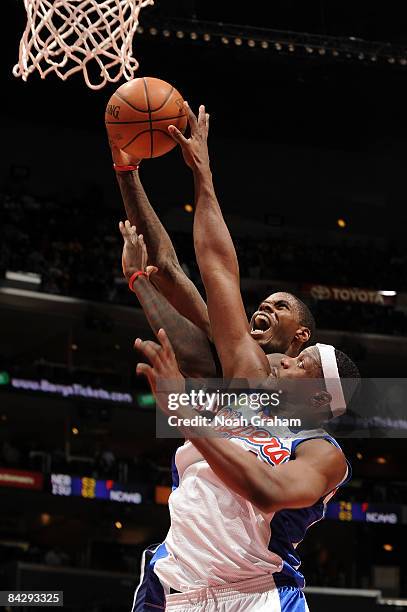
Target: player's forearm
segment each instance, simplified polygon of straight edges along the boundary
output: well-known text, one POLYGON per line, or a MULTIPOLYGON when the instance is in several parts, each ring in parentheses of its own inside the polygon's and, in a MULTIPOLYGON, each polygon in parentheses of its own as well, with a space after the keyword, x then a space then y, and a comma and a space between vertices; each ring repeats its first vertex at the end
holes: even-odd
POLYGON ((142 185, 138 171, 116 173, 127 216, 131 224, 136 226, 138 233, 143 235, 148 248, 149 259, 148 264, 157 266, 159 270, 154 276, 154 284, 176 310, 202 330, 210 337, 211 333, 206 306, 196 287, 183 271, 180 265, 170 238, 151 205, 142 185))
POLYGON ((162 272, 174 265, 179 265, 175 250, 167 233, 150 203, 140 179, 139 172, 137 170, 125 172, 117 172, 116 174, 127 216, 131 224, 136 226, 139 234, 143 234, 146 244, 148 244, 149 264, 157 265, 162 272))
MULTIPOLYGON (((259 460, 255 454, 240 447, 231 441, 215 436, 213 431, 206 426, 189 426, 180 428, 184 436, 190 440, 208 463, 213 471, 226 486, 267 514, 280 511, 285 508, 304 508, 312 506, 327 491, 325 479, 314 470, 310 470, 304 463, 298 466, 293 462, 288 462, 279 466, 272 467, 259 460)), ((183 419, 189 419, 196 414, 189 406, 181 407, 177 409, 177 417, 183 419)))
POLYGON ((322 494, 317 479, 314 491, 312 478, 307 479, 306 472, 292 474, 293 470, 281 472, 281 468, 268 466, 257 458, 254 453, 249 452, 229 441, 221 438, 214 438, 195 437, 190 440, 201 453, 217 476, 222 480, 227 487, 248 501, 267 514, 280 511, 285 508, 308 508, 319 500, 322 494))
POLYGON ((262 490, 263 486, 261 480, 263 476, 261 462, 253 455, 227 440, 220 438, 193 438, 192 441, 194 445, 202 454, 214 472, 223 483, 230 489, 251 503, 257 505, 259 497, 258 490, 262 490), (256 465, 252 464, 256 461, 256 465))
POLYGON ((216 377, 216 368, 209 341, 206 334, 192 322, 180 314, 152 284, 147 278, 141 276, 134 282, 133 287, 152 330, 156 335, 161 327, 166 331, 174 350, 180 369, 185 376, 193 377, 212 378, 216 377))
POLYGON ((194 221, 194 245, 198 263, 204 283, 207 276, 215 269, 220 270, 224 269, 229 273, 234 273, 238 276, 239 271, 236 253, 232 240, 217 199, 209 167, 204 168, 197 168, 194 172, 195 194, 196 211, 194 221))
POLYGON ((317 453, 315 446, 302 453, 302 460, 298 456, 296 461, 289 461, 273 467, 263 462, 252 452, 246 450, 229 440, 216 436, 216 432, 208 425, 184 426, 185 420, 197 415, 190 406, 180 406, 177 410, 177 416, 181 421, 180 432, 192 442, 208 463, 213 471, 226 486, 267 514, 290 508, 294 509, 310 507, 337 486, 347 472, 346 462, 343 456, 338 457, 338 449, 328 449, 331 456, 327 459, 326 449, 321 453, 321 445, 317 453), (304 461, 304 454, 307 454, 308 460, 304 461))

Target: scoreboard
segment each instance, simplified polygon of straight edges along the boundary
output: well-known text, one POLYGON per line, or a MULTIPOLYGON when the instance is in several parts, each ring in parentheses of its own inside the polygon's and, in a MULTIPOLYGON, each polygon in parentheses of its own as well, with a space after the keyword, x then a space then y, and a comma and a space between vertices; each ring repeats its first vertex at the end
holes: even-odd
POLYGON ((402 506, 398 505, 384 504, 377 504, 365 502, 361 503, 342 501, 337 502, 328 503, 325 514, 325 518, 343 521, 352 521, 373 523, 382 524, 399 524, 403 522, 402 510, 402 506))
POLYGON ((65 474, 51 474, 51 491, 53 495, 64 496, 73 496, 91 499, 103 499, 117 502, 138 504, 142 503, 143 499, 141 493, 126 485, 117 482, 113 480, 100 480, 90 477, 77 477, 65 474))
MULTIPOLYGON (((87 476, 79 477, 66 474, 52 473, 50 477, 51 494, 58 496, 71 496, 89 499, 96 499, 135 504, 140 504, 146 501, 154 501, 149 491, 142 485, 136 488, 131 485, 123 484, 113 480, 102 480, 87 476)), ((338 520, 342 522, 361 522, 392 525, 403 524, 407 523, 407 508, 398 504, 384 504, 378 503, 340 501, 328 503, 325 510, 325 519, 338 520)), ((155 503, 167 503, 170 491, 169 487, 156 487, 155 503), (157 495, 157 489, 165 489, 164 497, 157 495)))

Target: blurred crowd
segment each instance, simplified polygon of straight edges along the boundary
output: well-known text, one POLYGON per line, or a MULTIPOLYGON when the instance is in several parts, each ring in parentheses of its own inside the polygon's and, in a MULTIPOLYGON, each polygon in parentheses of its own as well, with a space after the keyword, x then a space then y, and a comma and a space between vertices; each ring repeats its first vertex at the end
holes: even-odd
MULTIPOLYGON (((136 576, 138 571, 139 559, 143 549, 143 545, 126 545, 104 541, 91 541, 89 548, 86 552, 82 550, 76 551, 71 548, 68 552, 66 546, 46 546, 42 543, 34 541, 20 545, 16 542, 5 542, 0 540, 0 576, 2 567, 16 562, 47 566, 53 568, 58 568, 63 571, 63 567, 83 568, 95 570, 103 570, 113 572, 125 572, 136 576)), ((44 578, 48 578, 45 573, 44 578)))
MULTIPOLYGON (((121 277, 121 258, 122 240, 116 225, 116 218, 100 206, 97 193, 86 194, 83 199, 75 199, 65 202, 63 198, 38 198, 31 195, 14 195, 3 193, 0 197, 0 223, 2 235, 0 245, 0 276, 7 270, 33 272, 41 277, 40 290, 49 293, 80 297, 93 300, 128 304, 134 301, 121 277)), ((317 233, 301 237, 282 233, 278 238, 258 239, 251 237, 235 239, 241 270, 241 278, 287 281, 298 283, 322 283, 373 289, 407 290, 407 249, 405 245, 388 242, 384 244, 360 239, 357 243, 344 240, 338 245, 321 245, 317 233)), ((390 307, 385 308, 368 305, 337 304, 319 302, 314 309, 320 326, 391 334, 405 333, 407 329, 406 316, 390 307)), ((200 286, 199 274, 195 260, 191 236, 176 233, 172 236, 183 270, 200 286)), ((246 305, 250 297, 245 296, 246 305)))
POLYGON ((112 479, 124 484, 147 485, 151 488, 151 497, 148 501, 152 501, 154 492, 153 487, 157 485, 171 486, 172 482, 170 465, 173 449, 168 447, 162 442, 161 447, 158 441, 153 449, 143 451, 136 448, 131 457, 125 456, 107 444, 102 444, 86 438, 86 452, 71 444, 71 453, 55 444, 51 445, 40 444, 34 441, 27 443, 17 440, 7 440, 0 441, 0 467, 24 470, 38 471, 44 473, 62 473, 81 477, 85 476, 103 480, 112 479))
POLYGON ((0 270, 25 271, 35 273, 41 276, 41 290, 49 293, 83 297, 96 300, 115 301, 114 278, 118 273, 120 262, 121 238, 113 222, 102 215, 93 197, 83 201, 72 201, 69 205, 49 199, 40 200, 30 195, 17 196, 3 195, 1 199, 1 216, 2 238, 0 249, 0 270))

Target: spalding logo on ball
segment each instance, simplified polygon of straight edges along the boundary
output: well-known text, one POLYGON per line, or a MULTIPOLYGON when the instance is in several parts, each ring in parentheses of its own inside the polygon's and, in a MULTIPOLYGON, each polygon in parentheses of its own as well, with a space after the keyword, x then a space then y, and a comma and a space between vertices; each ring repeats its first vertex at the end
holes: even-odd
POLYGON ((112 96, 107 105, 105 115, 105 121, 110 141, 125 152, 137 158, 149 158, 161 156, 175 147, 176 143, 171 137, 168 131, 168 125, 175 125, 182 133, 186 130, 187 120, 182 96, 172 85, 162 80, 151 77, 143 77, 134 79, 120 86, 112 96))

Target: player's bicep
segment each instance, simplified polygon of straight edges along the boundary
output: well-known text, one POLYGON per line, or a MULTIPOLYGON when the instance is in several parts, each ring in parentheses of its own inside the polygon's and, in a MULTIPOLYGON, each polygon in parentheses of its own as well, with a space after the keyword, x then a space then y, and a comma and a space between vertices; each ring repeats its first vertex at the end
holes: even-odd
POLYGON ((291 461, 278 467, 278 477, 274 482, 274 486, 270 490, 270 497, 271 507, 274 512, 283 509, 308 508, 317 502, 327 492, 328 484, 328 480, 324 471, 304 461, 297 460, 291 461))
POLYGON ((249 326, 240 292, 239 279, 238 275, 231 273, 224 269, 218 269, 214 268, 206 280, 205 285, 207 296, 207 303, 213 338, 218 352, 223 349, 225 345, 230 346, 238 342, 249 331, 249 326))
POLYGON ((346 475, 347 471, 347 465, 343 453, 337 448, 325 440, 310 440, 301 444, 296 451, 296 459, 276 467, 270 476, 272 480, 270 488, 270 501, 275 511, 285 508, 304 508, 312 505, 336 488, 346 475))

